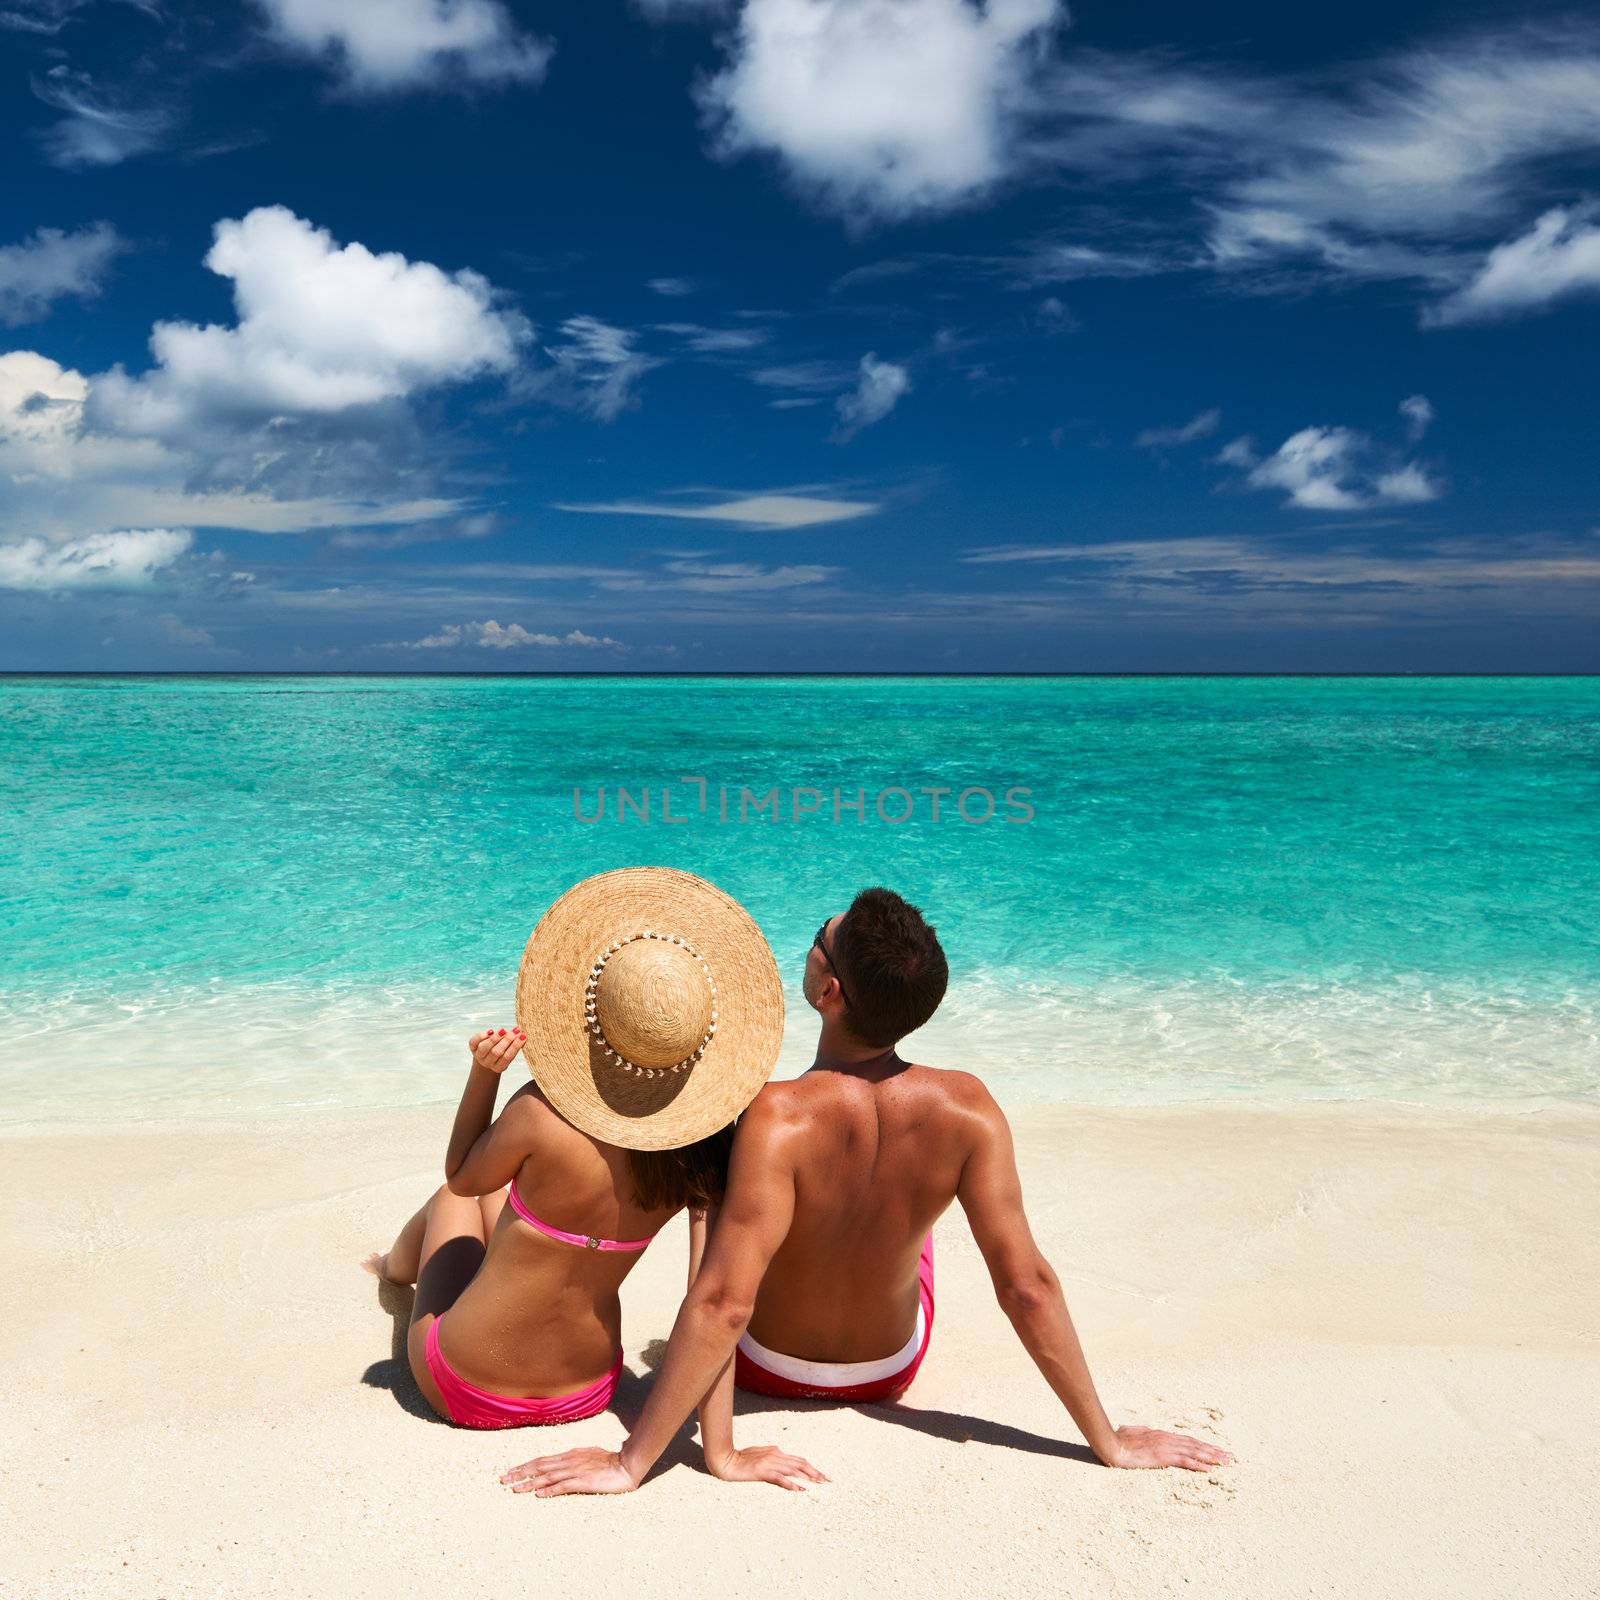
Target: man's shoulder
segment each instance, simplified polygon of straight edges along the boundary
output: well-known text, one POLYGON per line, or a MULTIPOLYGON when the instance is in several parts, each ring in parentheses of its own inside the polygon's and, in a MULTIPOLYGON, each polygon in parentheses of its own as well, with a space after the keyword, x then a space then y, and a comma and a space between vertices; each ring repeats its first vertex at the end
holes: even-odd
MULTIPOLYGON (((796 1078, 766 1084, 739 1121, 742 1129, 747 1124, 773 1132, 825 1118, 833 1105, 845 1116, 856 1106, 861 1087, 858 1081, 827 1072, 810 1072, 796 1078)), ((923 1096, 956 1114, 985 1116, 997 1109, 993 1096, 978 1075, 959 1069, 910 1064, 895 1081, 919 1096, 923 1096)))
POLYGON ((967 1113, 984 1114, 996 1106, 993 1096, 980 1077, 967 1070, 916 1065, 907 1070, 917 1075, 918 1086, 942 1100, 953 1108, 967 1113))

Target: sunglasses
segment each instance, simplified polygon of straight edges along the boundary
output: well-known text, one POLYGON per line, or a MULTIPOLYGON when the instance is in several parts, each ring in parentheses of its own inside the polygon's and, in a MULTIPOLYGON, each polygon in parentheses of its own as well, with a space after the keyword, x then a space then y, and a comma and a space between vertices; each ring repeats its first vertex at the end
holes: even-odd
POLYGON ((825 962, 837 983, 841 997, 847 1007, 851 1004, 841 977, 825 942, 825 936, 829 919, 822 924, 814 938, 812 946, 820 951, 825 962))

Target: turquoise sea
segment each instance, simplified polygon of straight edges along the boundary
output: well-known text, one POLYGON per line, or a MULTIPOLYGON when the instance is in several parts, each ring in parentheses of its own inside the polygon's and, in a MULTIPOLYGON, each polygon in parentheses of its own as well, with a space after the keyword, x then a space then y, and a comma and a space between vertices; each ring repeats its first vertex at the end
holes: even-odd
POLYGON ((813 929, 861 887, 881 881, 919 903, 939 928, 953 967, 947 1005, 913 1045, 921 1059, 979 1069, 1005 1098, 1109 1102, 1356 1097, 1505 1104, 1600 1095, 1600 679, 239 677, 0 677, 0 1116, 9 1121, 231 1114, 285 1106, 401 1103, 454 1096, 470 1028, 507 1019, 521 945, 549 899, 587 873, 638 862, 682 866, 716 880, 748 905, 769 936, 791 989, 783 1073, 806 1066, 813 1033, 797 984, 813 929))

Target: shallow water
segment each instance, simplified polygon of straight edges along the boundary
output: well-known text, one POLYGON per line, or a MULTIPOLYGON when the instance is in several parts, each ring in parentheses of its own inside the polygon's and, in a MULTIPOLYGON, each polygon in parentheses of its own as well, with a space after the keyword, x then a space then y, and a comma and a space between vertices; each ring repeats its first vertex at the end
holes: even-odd
POLYGON ((983 1071, 1008 1098, 1116 1101, 1354 1096, 1488 1102, 1600 1096, 1600 679, 601 679, 253 677, 249 678, 0 678, 0 1087, 6 1120, 230 1112, 304 1104, 399 1103, 454 1094, 468 1028, 507 1015, 520 947, 547 901, 586 873, 639 862, 683 866, 720 882, 759 918, 793 987, 782 1072, 804 1068, 812 1037, 797 978, 813 929, 868 882, 898 887, 937 923, 952 963, 952 993, 916 1052, 983 1071))

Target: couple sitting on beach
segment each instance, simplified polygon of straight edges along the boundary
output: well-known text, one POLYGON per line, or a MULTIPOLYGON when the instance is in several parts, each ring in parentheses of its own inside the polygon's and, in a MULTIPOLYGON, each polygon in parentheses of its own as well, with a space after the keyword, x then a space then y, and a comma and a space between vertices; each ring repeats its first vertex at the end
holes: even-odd
POLYGON ((587 1448, 540 1458, 505 1474, 503 1483, 543 1497, 633 1490, 697 1406, 706 1466, 713 1476, 800 1488, 823 1477, 810 1463, 772 1447, 734 1448, 732 1390, 845 1403, 894 1400, 910 1385, 927 1352, 934 1317, 932 1225, 954 1199, 961 1203, 1003 1308, 1033 1360, 1099 1458, 1109 1466, 1210 1468, 1232 1458, 1199 1438, 1109 1422, 1096 1393, 1057 1279, 1028 1230, 1007 1120, 976 1077, 903 1062, 893 1046, 930 1018, 945 992, 947 965, 933 928, 896 893, 870 888, 820 927, 806 959, 802 993, 822 1019, 815 1064, 797 1080, 767 1084, 782 1039, 783 998, 775 962, 756 924, 731 897, 689 873, 647 867, 606 873, 579 883, 553 904, 529 940, 518 979, 516 1027, 479 1033, 446 1158, 446 1182, 370 1268, 389 1281, 417 1284, 409 1337, 410 1368, 436 1413, 464 1427, 492 1428, 575 1420, 606 1408, 622 1368, 619 1286, 658 1230, 682 1208, 690 1212, 689 1287, 643 1411, 619 1453, 587 1448), (494 1118, 500 1073, 524 1052, 533 1076, 494 1118))

